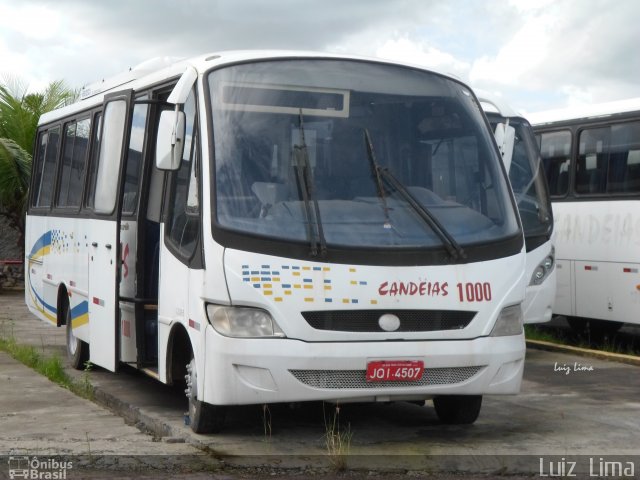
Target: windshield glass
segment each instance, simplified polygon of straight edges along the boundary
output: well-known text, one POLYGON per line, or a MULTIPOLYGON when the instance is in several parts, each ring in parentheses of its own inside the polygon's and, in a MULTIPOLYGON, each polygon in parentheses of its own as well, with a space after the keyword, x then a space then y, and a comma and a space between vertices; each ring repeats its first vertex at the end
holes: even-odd
POLYGON ((418 248, 446 247, 445 243, 461 246, 492 241, 517 234, 518 224, 498 158, 476 101, 464 86, 436 74, 398 66, 342 60, 277 60, 237 65, 213 71, 209 75, 215 153, 214 164, 214 222, 223 229, 271 239, 310 243, 314 252, 333 247, 418 248), (436 221, 424 221, 427 214, 436 221))
MULTIPOLYGON (((551 209, 551 203, 546 182, 544 170, 531 126, 527 122, 517 118, 509 118, 509 125, 515 129, 515 136, 512 159, 509 170, 509 179, 515 195, 523 226, 525 238, 550 235, 553 224, 551 209)), ((491 124, 495 131, 496 124, 506 122, 503 117, 488 115, 491 124)))

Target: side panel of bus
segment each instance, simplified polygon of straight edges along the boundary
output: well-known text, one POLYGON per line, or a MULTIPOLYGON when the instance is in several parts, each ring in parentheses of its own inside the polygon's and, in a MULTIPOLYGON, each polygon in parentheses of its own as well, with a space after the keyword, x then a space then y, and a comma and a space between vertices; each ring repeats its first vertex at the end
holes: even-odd
POLYGON ((640 194, 640 123, 636 115, 618 120, 608 117, 563 122, 560 126, 536 127, 546 171, 554 200, 553 207, 557 237, 557 252, 558 282, 554 313, 568 316, 631 323, 640 323, 640 194))
POLYGON ((639 323, 640 299, 640 213, 637 209, 637 203, 622 201, 560 202, 555 204, 554 211, 558 233, 557 257, 560 267, 555 313, 567 315, 632 323, 639 323))

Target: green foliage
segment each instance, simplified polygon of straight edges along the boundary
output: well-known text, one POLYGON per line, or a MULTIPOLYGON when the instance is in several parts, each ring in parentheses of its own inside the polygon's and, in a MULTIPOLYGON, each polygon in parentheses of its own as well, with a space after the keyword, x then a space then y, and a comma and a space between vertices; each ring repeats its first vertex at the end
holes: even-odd
POLYGON ((85 361, 84 368, 82 376, 79 380, 72 383, 69 388, 74 393, 79 396, 90 400, 94 400, 94 388, 90 380, 90 373, 93 366, 90 361, 85 361))
POLYGON ((59 356, 46 356, 38 351, 35 347, 18 344, 12 334, 8 334, 3 321, 0 325, 0 351, 4 351, 21 363, 41 374, 45 376, 51 381, 63 387, 68 389, 77 395, 93 401, 94 393, 93 385, 91 384, 89 375, 91 368, 91 364, 87 362, 83 376, 78 380, 74 380, 65 372, 63 363, 59 356))
POLYGON ((29 153, 33 147, 38 122, 41 115, 50 111, 72 103, 77 96, 76 92, 66 87, 63 81, 53 81, 43 92, 35 93, 27 93, 27 88, 24 83, 16 79, 5 79, 0 85, 0 137, 11 139, 29 153))
POLYGON ((0 338, 0 351, 4 351, 20 362, 45 376, 52 381, 68 388, 73 383, 65 372, 59 356, 45 357, 39 353, 35 347, 22 345, 18 344, 12 336, 8 338, 0 338))
POLYGON ((31 165, 31 156, 15 142, 7 138, 0 137, 0 214, 7 219, 9 225, 21 233, 24 231, 24 216, 28 191, 31 165))
POLYGON ((7 219, 9 226, 19 231, 18 243, 20 248, 24 248, 24 219, 30 175, 32 158, 29 152, 33 149, 38 122, 41 115, 47 112, 71 103, 77 98, 77 92, 68 89, 62 81, 52 82, 42 93, 27 93, 27 87, 16 78, 4 78, 0 83, 0 215, 7 219))

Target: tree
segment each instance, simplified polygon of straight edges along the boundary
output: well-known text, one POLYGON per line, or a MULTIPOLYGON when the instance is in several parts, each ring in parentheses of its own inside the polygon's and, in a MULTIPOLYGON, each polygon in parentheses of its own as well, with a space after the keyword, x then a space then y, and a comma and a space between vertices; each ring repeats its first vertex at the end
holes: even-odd
POLYGON ((13 140, 0 137, 0 215, 6 219, 9 226, 19 231, 18 244, 20 248, 24 248, 25 213, 31 166, 31 156, 13 140))
POLYGON ((33 149, 38 122, 41 115, 47 112, 71 103, 77 98, 77 92, 67 88, 62 81, 51 82, 42 93, 27 93, 27 88, 21 81, 9 78, 0 83, 0 215, 8 220, 8 225, 17 230, 19 235, 18 241, 20 248, 24 248, 25 214, 32 159, 29 153, 33 149))
POLYGON ((76 100, 78 93, 66 87, 63 81, 53 81, 43 92, 35 93, 27 93, 27 88, 24 83, 19 80, 7 78, 0 85, 0 137, 11 139, 26 151, 31 152, 39 119, 42 114, 69 104, 76 100))

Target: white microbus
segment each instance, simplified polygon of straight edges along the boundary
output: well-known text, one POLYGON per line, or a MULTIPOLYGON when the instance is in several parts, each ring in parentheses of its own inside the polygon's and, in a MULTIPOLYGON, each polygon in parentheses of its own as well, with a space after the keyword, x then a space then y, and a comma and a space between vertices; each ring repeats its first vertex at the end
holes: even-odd
POLYGON ((37 316, 58 326, 66 325, 69 355, 78 368, 85 359, 114 372, 120 364, 130 364, 168 384, 186 380, 191 426, 197 432, 219 430, 227 406, 320 400, 335 402, 433 401, 439 418, 446 423, 471 423, 478 417, 483 394, 513 394, 520 390, 525 351, 521 313, 526 287, 524 238, 515 203, 495 141, 472 90, 458 80, 425 69, 386 61, 299 52, 224 52, 160 67, 152 62, 89 89, 80 102, 42 116, 38 130, 26 234, 27 305, 37 316))
POLYGON ((640 98, 628 100, 531 114, 530 118, 538 139, 551 193, 557 236, 557 252, 558 284, 554 313, 566 316, 571 326, 579 331, 587 327, 593 332, 606 333, 615 332, 624 322, 640 324, 640 98))
POLYGON ((516 200, 523 227, 527 254, 526 265, 526 278, 528 282, 524 304, 524 323, 543 323, 551 319, 556 292, 555 256, 552 208, 545 174, 532 128, 528 121, 503 101, 477 91, 479 100, 495 134, 516 200))

